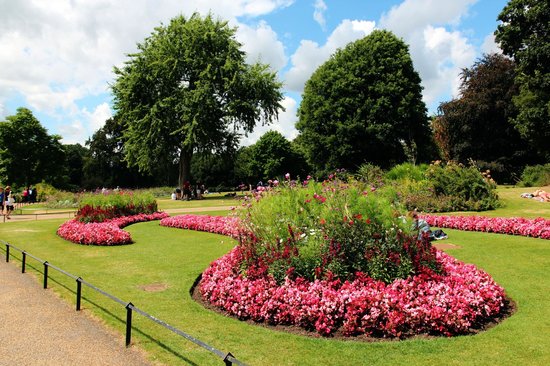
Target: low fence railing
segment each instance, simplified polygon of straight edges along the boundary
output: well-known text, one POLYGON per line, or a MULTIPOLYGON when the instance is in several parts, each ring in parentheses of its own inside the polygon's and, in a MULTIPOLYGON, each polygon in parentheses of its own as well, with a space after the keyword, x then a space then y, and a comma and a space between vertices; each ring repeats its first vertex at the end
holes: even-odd
POLYGON ((1 244, 5 245, 6 263, 10 261, 10 250, 12 249, 21 253, 22 273, 25 273, 27 264, 27 257, 32 258, 39 262, 43 265, 43 288, 48 289, 48 272, 50 268, 59 272, 71 278, 76 281, 76 311, 81 311, 82 288, 82 284, 107 297, 125 307, 126 311, 126 334, 125 343, 127 348, 131 344, 132 328, 132 319, 133 311, 188 340, 212 353, 222 359, 225 365, 232 365, 247 366, 237 359, 229 352, 225 353, 172 326, 157 318, 138 308, 130 302, 126 302, 115 296, 95 286, 79 277, 68 272, 11 244, 0 239, 1 244))

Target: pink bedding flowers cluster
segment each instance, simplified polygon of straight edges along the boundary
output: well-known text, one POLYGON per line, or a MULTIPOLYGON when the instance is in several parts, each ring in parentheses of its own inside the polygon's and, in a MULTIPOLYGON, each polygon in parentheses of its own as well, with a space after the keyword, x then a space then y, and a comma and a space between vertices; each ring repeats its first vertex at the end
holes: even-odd
POLYGON ((142 222, 163 219, 169 215, 164 212, 156 212, 151 214, 140 214, 128 216, 124 216, 112 219, 99 223, 85 223, 81 222, 76 219, 70 220, 61 225, 57 231, 59 236, 67 240, 78 244, 106 246, 128 244, 132 242, 130 234, 121 228, 137 222, 142 222))
POLYGON ((168 217, 161 220, 160 225, 163 226, 202 231, 229 236, 235 238, 239 238, 239 221, 237 217, 212 216, 206 215, 194 215, 189 214, 177 216, 168 217))
POLYGON ((359 274, 353 282, 319 280, 309 282, 302 279, 290 280, 279 286, 271 276, 253 279, 242 276, 238 271, 241 258, 240 250, 237 246, 230 253, 214 262, 202 275, 200 290, 205 300, 239 318, 274 324, 292 324, 316 331, 323 335, 329 335, 339 330, 345 335, 365 334, 369 336, 400 337, 424 333, 450 335, 466 333, 490 318, 500 313, 504 305, 504 291, 487 273, 460 262, 439 250, 436 256, 446 274, 424 273, 405 279, 399 279, 388 285, 359 274))
POLYGON ((517 217, 510 218, 498 217, 493 218, 478 216, 445 216, 423 215, 423 217, 430 226, 455 229, 469 231, 476 231, 526 236, 545 239, 550 239, 550 220, 542 218, 528 219, 517 217))

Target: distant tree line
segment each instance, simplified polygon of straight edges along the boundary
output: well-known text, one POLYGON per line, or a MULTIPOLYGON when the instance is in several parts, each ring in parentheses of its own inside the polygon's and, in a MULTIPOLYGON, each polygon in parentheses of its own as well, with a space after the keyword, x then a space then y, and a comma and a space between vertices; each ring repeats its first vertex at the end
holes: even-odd
POLYGON ((0 183, 22 185, 32 184, 43 180, 65 189, 93 188, 102 186, 141 187, 166 185, 179 187, 187 180, 214 188, 232 188, 281 177, 288 172, 295 176, 324 176, 341 167, 354 172, 366 163, 386 168, 405 161, 417 163, 440 159, 465 163, 473 161, 482 169, 490 169, 499 183, 512 182, 525 166, 550 162, 550 49, 549 42, 550 6, 546 0, 510 0, 497 19, 502 21, 494 35, 504 54, 485 54, 470 67, 462 70, 460 92, 456 98, 440 104, 437 115, 429 117, 422 96, 421 80, 414 68, 407 45, 389 31, 377 30, 337 51, 317 69, 306 83, 296 123, 299 134, 292 142, 276 131, 268 131, 253 145, 240 147, 240 138, 253 130, 257 123, 269 124, 277 119, 283 96, 280 82, 266 64, 245 64, 242 47, 235 38, 235 29, 209 15, 174 18, 168 25, 159 27, 141 43, 122 68, 115 68, 116 79, 112 86, 115 115, 83 145, 61 145, 61 136, 49 135, 29 109, 21 108, 0 125, 0 183))

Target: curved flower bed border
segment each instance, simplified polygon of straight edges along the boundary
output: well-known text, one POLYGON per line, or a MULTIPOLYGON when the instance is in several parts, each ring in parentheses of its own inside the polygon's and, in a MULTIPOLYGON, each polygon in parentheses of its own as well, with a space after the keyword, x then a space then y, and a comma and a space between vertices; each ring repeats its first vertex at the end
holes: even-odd
POLYGON ((165 218, 161 220, 160 225, 162 226, 202 231, 224 235, 237 239, 239 237, 238 226, 239 219, 235 217, 212 216, 206 215, 193 215, 190 214, 186 215, 182 215, 165 218))
MULTIPOLYGON (((293 324, 319 333, 326 336, 338 331, 347 336, 363 334, 380 337, 405 337, 424 333, 450 335, 470 333, 472 329, 479 328, 502 313, 506 305, 504 290, 486 273, 471 265, 465 264, 442 252, 437 251, 437 259, 441 264, 445 274, 422 273, 410 278, 397 280, 388 285, 359 274, 353 282, 319 280, 309 282, 302 279, 288 280, 282 285, 278 285, 271 277, 255 279, 244 277, 238 272, 241 256, 239 246, 228 254, 212 263, 202 276, 200 291, 204 299, 213 305, 240 319, 250 319, 271 324, 293 324)), ((163 219, 160 225, 206 231, 237 237, 237 222, 235 218, 186 215, 163 219)))
POLYGON ((129 216, 125 216, 109 220, 99 223, 83 223, 75 219, 67 221, 58 228, 57 233, 60 237, 77 244, 92 245, 107 246, 128 244, 132 242, 130 234, 122 229, 124 227, 134 223, 158 220, 165 218, 169 215, 164 212, 157 212, 152 214, 141 214, 129 216))
POLYGON ((542 218, 531 219, 527 219, 519 217, 510 218, 498 217, 493 218, 480 216, 446 216, 424 215, 422 216, 430 226, 470 231, 475 231, 526 236, 544 239, 550 239, 550 220, 542 218))

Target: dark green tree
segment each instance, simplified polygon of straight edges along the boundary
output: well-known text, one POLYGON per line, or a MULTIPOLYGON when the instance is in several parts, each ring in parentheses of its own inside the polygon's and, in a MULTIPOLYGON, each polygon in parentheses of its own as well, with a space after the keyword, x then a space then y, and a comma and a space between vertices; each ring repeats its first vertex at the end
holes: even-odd
POLYGON ((78 144, 72 144, 62 145, 65 151, 66 159, 65 165, 67 169, 68 180, 66 188, 73 190, 77 190, 83 187, 84 171, 84 163, 89 152, 87 148, 77 143, 78 144))
MULTIPOLYGON (((163 175, 158 173, 160 167, 155 167, 159 179, 155 179, 155 177, 150 175, 140 173, 136 167, 128 167, 124 159, 124 153, 123 126, 119 123, 114 118, 110 118, 105 122, 104 126, 94 133, 92 137, 86 142, 89 152, 84 161, 83 169, 84 173, 83 186, 86 188, 109 187, 146 187, 156 183, 165 185, 169 184, 169 179, 164 179, 163 175)), ((171 169, 166 168, 166 173, 171 169)))
POLYGON ((191 158, 195 152, 218 150, 226 145, 227 136, 233 137, 236 130, 251 132, 258 121, 270 123, 278 114, 283 96, 275 74, 269 71, 267 65, 259 64, 249 65, 245 63, 245 55, 235 37, 236 30, 228 26, 227 22, 216 20, 210 15, 203 17, 196 13, 189 18, 179 16, 171 20, 167 26, 160 26, 142 43, 138 44, 138 52, 130 55, 124 67, 113 69, 118 78, 112 86, 116 116, 124 126, 125 158, 127 162, 145 172, 149 172, 163 161, 179 163, 179 185, 190 179, 191 158))
POLYGON ((497 18, 502 22, 495 31, 496 41, 505 54, 513 58, 517 64, 517 82, 520 88, 520 94, 513 100, 520 113, 512 121, 522 136, 529 140, 532 144, 546 160, 550 162, 550 20, 550 3, 546 0, 510 0, 497 18))
POLYGON ((241 150, 236 161, 236 175, 242 182, 255 183, 259 180, 265 181, 276 178, 283 178, 286 173, 290 173, 293 177, 306 175, 308 169, 305 157, 295 146, 280 133, 275 131, 268 131, 254 144, 241 150))
POLYGON ((200 152, 194 154, 191 165, 191 174, 194 179, 194 182, 203 184, 212 191, 223 190, 233 190, 238 184, 235 177, 235 162, 238 150, 236 144, 236 140, 227 139, 227 146, 217 151, 200 152))
POLYGON ((445 158, 465 163, 470 159, 480 161, 483 167, 491 168, 497 179, 502 182, 510 182, 512 173, 520 171, 525 164, 535 158, 527 143, 515 129, 511 121, 516 117, 518 112, 512 100, 518 94, 519 89, 516 83, 516 70, 514 61, 500 54, 483 55, 472 67, 464 69, 461 74, 462 79, 459 98, 443 103, 439 107, 440 114, 433 125, 435 139, 443 153, 445 158))
POLYGON ((66 179, 65 152, 60 142, 61 137, 57 135, 48 135, 47 131, 28 108, 18 108, 16 114, 6 117, 6 121, 0 123, 0 180, 8 184, 23 186, 44 181, 55 186, 63 185, 66 179))
POLYGON ((298 114, 299 120, 295 127, 302 133, 301 141, 307 153, 309 161, 318 171, 327 173, 337 168, 343 168, 354 171, 362 164, 368 162, 384 167, 406 160, 404 145, 412 152, 415 145, 419 159, 425 160, 432 144, 425 104, 422 100, 420 78, 414 67, 406 44, 388 31, 377 30, 361 40, 348 44, 345 48, 338 51, 326 62, 316 70, 306 84, 298 114))

